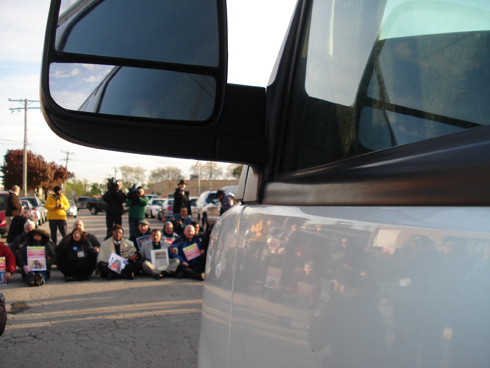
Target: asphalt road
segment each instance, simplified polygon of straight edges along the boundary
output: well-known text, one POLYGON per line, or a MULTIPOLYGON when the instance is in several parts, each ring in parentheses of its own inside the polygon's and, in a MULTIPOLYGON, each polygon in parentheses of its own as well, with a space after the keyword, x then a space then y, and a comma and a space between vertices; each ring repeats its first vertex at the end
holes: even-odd
MULTIPOLYGON (((148 277, 138 277, 134 280, 99 280, 94 275, 90 281, 65 283, 63 275, 53 267, 50 279, 42 287, 28 287, 16 271, 9 284, 0 288, 0 292, 5 295, 8 312, 8 322, 6 330, 0 338, 0 367, 102 367, 136 368, 141 367, 196 367, 201 312, 202 282, 184 279, 165 279, 157 281, 148 277)), ((81 210, 77 218, 84 221, 86 231, 95 234, 101 242, 105 234, 105 213, 93 216, 86 210, 81 210)), ((155 219, 149 219, 152 228, 162 227, 162 223, 155 219)), ((129 233, 126 215, 123 220, 124 233, 129 233)), ((68 224, 69 231, 76 219, 70 218, 68 224)), ((49 232, 47 223, 40 227, 49 232)))

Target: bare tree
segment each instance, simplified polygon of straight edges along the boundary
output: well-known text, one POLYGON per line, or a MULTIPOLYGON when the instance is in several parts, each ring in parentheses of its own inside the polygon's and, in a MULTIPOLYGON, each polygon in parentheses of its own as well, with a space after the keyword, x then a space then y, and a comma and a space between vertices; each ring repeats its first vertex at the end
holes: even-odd
POLYGON ((199 166, 200 164, 200 172, 202 180, 214 180, 219 179, 223 177, 223 169, 219 167, 217 163, 210 161, 205 162, 201 162, 197 165, 191 166, 190 170, 193 175, 199 175, 199 166))
POLYGON ((169 167, 164 167, 155 169, 151 171, 149 178, 149 182, 154 183, 158 183, 163 181, 178 180, 183 178, 183 175, 181 169, 173 166, 167 166, 169 167))
POLYGON ((142 183, 144 181, 145 177, 145 171, 147 171, 143 168, 138 166, 138 167, 123 166, 119 168, 122 176, 123 186, 127 189, 132 188, 130 187, 134 184, 142 183))

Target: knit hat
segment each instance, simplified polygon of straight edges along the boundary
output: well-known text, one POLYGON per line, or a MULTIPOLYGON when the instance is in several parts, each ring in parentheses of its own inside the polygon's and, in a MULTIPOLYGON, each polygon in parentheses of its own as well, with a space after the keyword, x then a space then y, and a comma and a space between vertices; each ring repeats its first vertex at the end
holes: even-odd
POLYGON ((27 220, 24 224, 24 229, 26 229, 29 225, 33 225, 31 226, 35 227, 35 223, 33 221, 29 220, 27 220))

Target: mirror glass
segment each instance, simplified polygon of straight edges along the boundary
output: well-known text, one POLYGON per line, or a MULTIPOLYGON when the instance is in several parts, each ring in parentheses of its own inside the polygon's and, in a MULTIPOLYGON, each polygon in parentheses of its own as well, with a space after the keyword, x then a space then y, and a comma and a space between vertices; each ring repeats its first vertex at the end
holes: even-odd
POLYGON ((70 53, 182 64, 216 67, 219 63, 219 32, 216 0, 98 0, 62 0, 58 22, 55 46, 57 51, 70 53))
POLYGON ((50 69, 49 84, 51 95, 56 103, 64 109, 124 116, 192 121, 205 121, 212 115, 216 92, 216 82, 213 77, 202 75, 161 70, 91 64, 67 63, 52 63, 50 69))

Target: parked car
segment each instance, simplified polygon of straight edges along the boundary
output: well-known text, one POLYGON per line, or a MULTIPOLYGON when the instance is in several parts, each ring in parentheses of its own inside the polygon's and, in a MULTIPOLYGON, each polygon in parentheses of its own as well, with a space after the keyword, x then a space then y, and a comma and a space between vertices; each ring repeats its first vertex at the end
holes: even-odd
POLYGON ((164 204, 165 200, 165 198, 157 197, 155 197, 151 199, 146 207, 145 212, 145 217, 149 217, 154 218, 158 216, 158 212, 162 209, 162 205, 164 204))
POLYGON ((145 197, 146 197, 151 201, 152 199, 159 198, 163 198, 159 196, 154 194, 146 194, 145 192, 145 197))
POLYGON ((77 216, 78 209, 74 201, 69 200, 68 202, 70 206, 70 208, 66 210, 65 209, 66 214, 68 217, 72 217, 76 218, 77 216))
MULTIPOLYGON (((122 7, 116 2, 104 2, 104 6, 81 6, 61 16, 57 12, 59 1, 52 2, 43 56, 41 99, 44 116, 51 128, 65 139, 100 148, 194 159, 244 163, 236 198, 243 202, 221 215, 214 226, 207 254, 198 358, 199 368, 250 367, 485 367, 489 366, 490 317, 490 189, 490 41, 489 2, 461 0, 439 1, 381 0, 366 1, 298 0, 266 88, 228 84, 228 26, 226 0, 183 2, 173 1, 171 10, 160 1, 137 1, 139 21, 134 20, 134 7, 122 7), (56 81, 54 66, 81 63, 106 64, 109 58, 113 71, 92 94, 82 112, 59 106, 50 86, 56 81), (139 47, 165 43, 165 48, 139 47), (90 134, 97 125, 97 135, 90 134)), ((265 38, 271 30, 261 27, 265 38)))
POLYGON ((6 218, 5 214, 7 201, 9 194, 7 191, 0 191, 0 233, 2 236, 7 233, 7 227, 6 218))
MULTIPOLYGON (((192 215, 193 221, 198 222, 201 226, 201 231, 206 231, 208 226, 210 226, 214 224, 216 218, 215 213, 215 209, 216 205, 213 201, 217 198, 216 197, 217 190, 208 190, 201 193, 195 203, 195 211, 193 208, 192 215), (212 217, 209 222, 208 216, 210 212, 212 217)), ((218 211, 218 217, 219 215, 219 209, 218 211)))
POLYGON ((18 199, 23 200, 28 200, 31 205, 33 209, 33 210, 37 210, 39 213, 39 221, 38 225, 40 226, 41 225, 47 221, 47 210, 45 209, 43 204, 41 200, 36 196, 28 196, 24 197, 21 197, 18 199))
POLYGON ((83 209, 87 209, 87 202, 91 200, 92 198, 88 196, 82 196, 77 198, 76 203, 78 210, 83 209))
POLYGON ((102 212, 106 210, 107 206, 107 203, 101 199, 91 198, 90 199, 86 201, 86 207, 90 212, 93 215, 97 215, 98 212, 102 212))
POLYGON ((190 204, 191 214, 198 210, 197 209, 196 203, 199 197, 197 196, 190 196, 189 198, 190 204))
POLYGON ((222 190, 226 193, 230 193, 234 195, 235 196, 237 192, 238 186, 238 184, 235 184, 231 185, 224 186, 220 189, 222 190))
POLYGON ((28 218, 32 221, 33 221, 36 226, 36 227, 40 226, 40 213, 37 208, 32 205, 29 200, 22 200, 21 198, 20 202, 23 207, 25 212, 28 214, 28 218))
POLYGON ((166 198, 159 211, 157 215, 157 216, 159 220, 171 218, 173 217, 173 207, 174 199, 172 198, 166 198))

